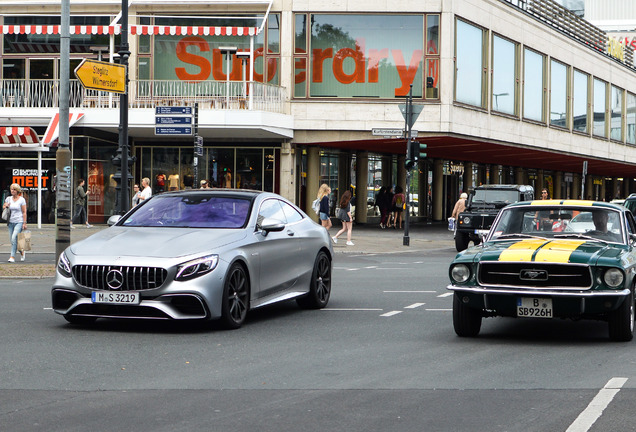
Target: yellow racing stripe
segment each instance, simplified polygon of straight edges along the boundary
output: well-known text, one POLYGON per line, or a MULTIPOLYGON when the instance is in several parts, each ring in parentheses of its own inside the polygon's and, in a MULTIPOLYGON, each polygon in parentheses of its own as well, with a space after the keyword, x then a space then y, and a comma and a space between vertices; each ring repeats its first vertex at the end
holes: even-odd
POLYGON ((586 241, 560 240, 552 241, 540 249, 537 253, 534 261, 539 262, 546 262, 567 263, 573 251, 577 249, 582 244, 586 241))
POLYGON ((499 261, 514 262, 532 261, 533 255, 537 249, 546 243, 546 240, 540 239, 526 239, 528 240, 523 240, 512 245, 501 253, 498 259, 499 261))

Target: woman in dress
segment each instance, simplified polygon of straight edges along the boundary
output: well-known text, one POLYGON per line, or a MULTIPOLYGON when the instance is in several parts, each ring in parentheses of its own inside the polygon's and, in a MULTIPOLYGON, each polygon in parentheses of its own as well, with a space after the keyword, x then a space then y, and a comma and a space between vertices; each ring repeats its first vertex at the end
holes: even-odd
POLYGON ((348 190, 343 193, 343 194, 340 200, 338 212, 338 217, 342 222, 343 227, 332 238, 333 242, 336 243, 339 236, 347 230, 347 240, 346 245, 353 246, 354 244, 351 240, 353 221, 352 223, 351 208, 351 204, 350 202, 352 197, 351 192, 348 190))
POLYGON ((328 231, 332 227, 332 223, 329 214, 329 196, 331 192, 331 188, 326 184, 322 184, 319 189, 317 196, 320 202, 319 216, 321 224, 328 231))
MULTIPOLYGON (((11 243, 11 254, 8 262, 14 263, 17 249, 17 242, 18 234, 27 228, 26 217, 26 202, 22 195, 21 186, 15 183, 10 186, 10 192, 11 196, 7 197, 3 205, 3 208, 10 208, 10 217, 8 221, 9 236, 11 243)), ((25 251, 21 251, 21 260, 25 261, 25 251)))

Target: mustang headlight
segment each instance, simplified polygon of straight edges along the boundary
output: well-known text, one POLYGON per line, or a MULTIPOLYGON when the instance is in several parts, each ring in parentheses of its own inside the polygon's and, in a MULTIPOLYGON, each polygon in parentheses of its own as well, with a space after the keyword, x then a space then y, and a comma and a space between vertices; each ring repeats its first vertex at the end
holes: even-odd
POLYGON ((454 282, 461 283, 466 282, 469 278, 471 273, 469 267, 464 264, 458 264, 453 266, 451 270, 451 276, 454 282))
POLYGON ((66 277, 71 277, 71 268, 70 263, 64 251, 60 255, 57 266, 57 268, 60 274, 66 277))
POLYGON ((607 286, 612 288, 616 288, 623 284, 624 279, 624 275, 622 271, 616 268, 611 268, 606 270, 603 276, 603 280, 607 286))
POLYGON ((194 278, 195 278, 210 272, 218 265, 218 255, 209 255, 209 256, 198 258, 194 260, 183 263, 178 266, 175 280, 180 281, 188 280, 194 278))

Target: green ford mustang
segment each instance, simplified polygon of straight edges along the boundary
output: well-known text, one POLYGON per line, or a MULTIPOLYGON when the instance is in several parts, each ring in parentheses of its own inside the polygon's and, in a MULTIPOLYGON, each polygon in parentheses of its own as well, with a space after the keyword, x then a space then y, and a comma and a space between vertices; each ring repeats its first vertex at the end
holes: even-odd
POLYGON ((479 333, 483 317, 502 316, 506 317, 596 319, 607 321, 610 339, 617 341, 631 341, 634 333, 634 290, 636 266, 636 222, 631 212, 619 205, 591 201, 573 200, 545 200, 512 204, 502 210, 481 245, 470 248, 458 254, 449 268, 450 284, 447 288, 454 291, 453 318, 455 332, 460 336, 475 336, 479 333))

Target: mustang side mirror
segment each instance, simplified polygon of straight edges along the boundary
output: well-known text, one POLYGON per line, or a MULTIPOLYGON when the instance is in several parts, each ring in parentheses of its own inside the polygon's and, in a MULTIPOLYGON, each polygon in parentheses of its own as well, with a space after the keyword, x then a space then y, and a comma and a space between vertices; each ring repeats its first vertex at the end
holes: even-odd
POLYGON ((629 234, 629 239, 631 243, 636 243, 636 234, 629 234))
POLYGON ((476 233, 479 237, 482 243, 483 243, 485 239, 489 232, 489 230, 482 229, 478 229, 477 231, 476 229, 476 233))
POLYGON ((270 232, 277 232, 281 231, 285 228, 285 224, 281 221, 277 219, 271 218, 264 218, 260 225, 260 229, 263 231, 263 235, 266 236, 270 232))

